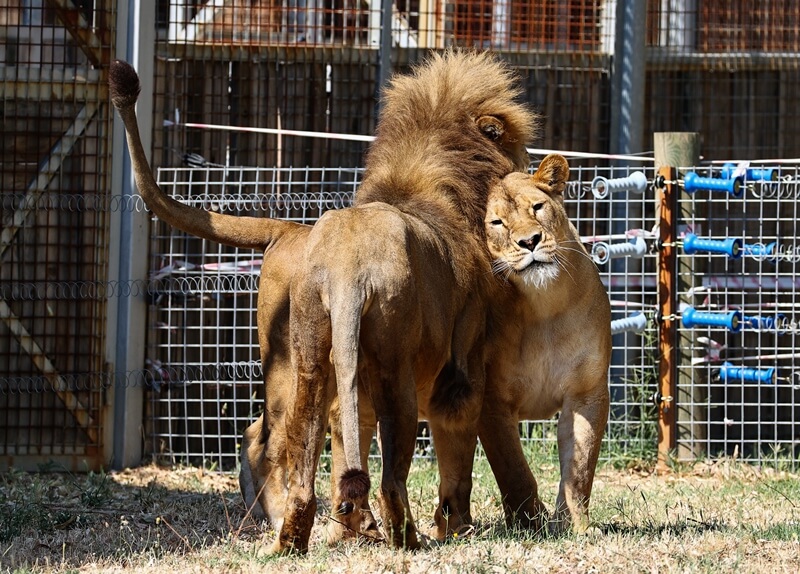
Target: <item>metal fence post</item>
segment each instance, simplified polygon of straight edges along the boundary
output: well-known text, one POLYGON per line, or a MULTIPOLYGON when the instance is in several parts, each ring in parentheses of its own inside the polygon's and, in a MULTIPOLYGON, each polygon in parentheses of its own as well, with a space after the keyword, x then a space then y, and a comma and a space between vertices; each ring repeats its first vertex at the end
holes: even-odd
POLYGON ((378 102, 378 117, 382 106, 381 91, 385 86, 392 73, 391 55, 392 47, 392 0, 381 0, 381 22, 378 73, 376 91, 376 98, 378 102))
MULTIPOLYGON (((142 456, 142 431, 144 407, 143 387, 132 384, 139 379, 130 376, 131 371, 144 368, 145 338, 147 309, 143 293, 134 296, 135 290, 129 289, 127 293, 116 298, 116 310, 109 306, 109 343, 113 346, 114 384, 112 388, 113 414, 111 421, 111 466, 117 469, 140 464, 142 456)), ((135 0, 119 11, 118 22, 117 56, 131 63, 138 71, 143 86, 137 106, 141 133, 146 151, 150 147, 152 116, 153 72, 155 37, 155 15, 140 0, 135 0)), ((112 246, 109 252, 116 253, 115 265, 109 269, 109 277, 116 276, 121 294, 136 280, 146 280, 149 231, 147 212, 137 212, 132 208, 122 208, 112 222, 112 246)), ((125 145, 124 131, 120 119, 115 118, 113 152, 113 189, 127 198, 135 193, 130 162, 125 145)), ((122 202, 124 206, 134 202, 122 202)))
POLYGON ((646 20, 647 6, 645 0, 620 0, 617 4, 615 36, 616 36, 611 85, 611 153, 624 154, 635 154, 643 151, 644 127, 644 102, 646 63, 646 20))

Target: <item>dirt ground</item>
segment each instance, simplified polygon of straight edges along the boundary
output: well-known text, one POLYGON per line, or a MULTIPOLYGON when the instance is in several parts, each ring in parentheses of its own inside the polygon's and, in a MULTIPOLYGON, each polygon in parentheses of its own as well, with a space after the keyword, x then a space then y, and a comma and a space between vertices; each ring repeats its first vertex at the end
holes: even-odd
MULTIPOLYGON (((341 545, 327 548, 321 537, 328 510, 326 481, 319 482, 320 512, 308 555, 279 558, 263 556, 275 533, 247 517, 239 495, 236 476, 189 468, 162 468, 152 465, 120 472, 87 475, 8 473, 0 476, 0 570, 15 572, 269 572, 383 573, 534 572, 800 572, 800 481, 794 474, 749 466, 731 460, 697 464, 660 476, 647 469, 623 470, 601 468, 596 478, 591 507, 593 526, 587 535, 543 539, 505 526, 495 484, 485 462, 476 465, 473 498, 474 532, 415 552, 397 551, 381 545, 341 545)), ((420 530, 429 527, 435 504, 437 476, 430 463, 415 463, 408 485, 420 530)), ((551 508, 558 485, 555 465, 538 464, 542 498, 551 508)))

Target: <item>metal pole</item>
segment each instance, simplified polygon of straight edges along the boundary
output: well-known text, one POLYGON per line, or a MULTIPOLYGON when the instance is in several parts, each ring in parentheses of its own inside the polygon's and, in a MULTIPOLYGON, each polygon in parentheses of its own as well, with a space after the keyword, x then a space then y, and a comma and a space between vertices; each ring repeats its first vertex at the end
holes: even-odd
MULTIPOLYGON (((141 463, 142 453, 143 389, 129 380, 129 372, 143 368, 147 309, 143 294, 126 296, 117 297, 116 316, 109 319, 109 325, 116 323, 110 331, 116 335, 113 339, 114 375, 111 466, 117 469, 141 463)), ((155 22, 152 7, 139 0, 133 0, 118 16, 117 56, 126 60, 138 70, 142 86, 137 108, 144 148, 149 150, 152 130, 152 106, 155 33, 155 22)), ((120 210, 118 219, 112 220, 115 247, 118 283, 121 290, 135 280, 146 280, 149 235, 147 214, 136 212, 129 208, 120 210)), ((114 136, 114 191, 119 190, 124 198, 135 194, 131 165, 124 141, 124 130, 119 119, 115 117, 114 136)), ((133 205, 124 200, 121 205, 133 205)))
POLYGON ((644 101, 646 62, 646 0, 617 0, 615 53, 613 59, 611 104, 612 102, 610 152, 616 154, 635 154, 643 151, 644 101))
POLYGON ((376 91, 376 95, 378 102, 378 116, 382 108, 382 104, 380 96, 382 90, 385 86, 392 73, 391 55, 392 43, 392 0, 382 0, 381 5, 381 28, 380 32, 379 65, 376 91))
MULTIPOLYGON (((642 143, 644 122, 643 111, 645 80, 645 58, 646 0, 616 0, 613 25, 614 35, 611 86, 611 129, 610 152, 620 154, 632 154, 644 151, 642 143)), ((613 200, 610 204, 611 214, 611 234, 625 233, 628 221, 641 217, 640 210, 636 204, 613 200)), ((611 389, 612 397, 620 398, 626 385, 615 373, 621 372, 613 368, 629 364, 633 357, 628 356, 627 345, 615 344, 612 356, 612 368, 611 389)), ((640 263, 616 258, 608 263, 612 273, 623 275, 629 270, 635 270, 640 263)), ((625 288, 621 286, 609 286, 609 295, 613 297, 626 297, 625 288)), ((614 161, 611 165, 622 167, 631 164, 625 161, 614 161)), ((621 335, 622 340, 629 335, 621 335)))
POLYGON ((658 259, 659 281, 659 315, 661 319, 659 326, 659 387, 654 399, 658 408, 658 442, 657 471, 666 471, 676 445, 676 435, 675 398, 677 394, 676 373, 674 362, 674 354, 676 338, 676 288, 675 261, 676 257, 674 215, 675 193, 677 187, 674 183, 677 172, 673 167, 664 166, 659 169, 658 176, 666 182, 659 192, 658 204, 660 239, 662 245, 658 259))

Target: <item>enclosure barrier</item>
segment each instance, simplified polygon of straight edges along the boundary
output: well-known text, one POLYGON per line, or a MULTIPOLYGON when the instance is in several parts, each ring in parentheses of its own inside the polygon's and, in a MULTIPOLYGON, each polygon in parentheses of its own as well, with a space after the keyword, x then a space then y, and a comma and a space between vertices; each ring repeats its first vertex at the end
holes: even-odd
MULTIPOLYGON (((797 271, 789 268, 795 250, 777 240, 792 231, 762 228, 763 236, 736 235, 728 225, 718 234, 713 209, 705 215, 706 196, 763 208, 772 204, 794 205, 779 188, 768 200, 751 178, 769 179, 770 185, 792 185, 796 174, 786 169, 755 169, 731 179, 710 168, 707 175, 679 177, 676 168, 663 168, 647 176, 644 170, 575 167, 565 191, 565 205, 600 273, 611 300, 614 355, 609 375, 612 403, 607 448, 636 451, 644 446, 664 452, 663 462, 685 450, 698 450, 710 456, 740 452, 759 462, 775 454, 774 442, 745 440, 745 427, 772 428, 778 445, 793 444, 785 431, 800 432, 800 423, 793 415, 780 419, 762 414, 765 403, 792 411, 799 381, 794 345, 798 330, 795 320, 797 271), (691 275, 680 272, 679 261, 704 262, 691 275), (779 392, 779 398, 752 400, 752 393, 779 392), (772 346, 773 352, 747 353, 751 345, 772 346), (729 266, 756 266, 754 272, 743 273, 729 266), (689 202, 688 216, 677 211, 682 202, 689 202), (770 289, 770 298, 757 297, 763 289, 770 289)), ((147 291, 151 301, 151 334, 145 383, 149 397, 148 434, 154 456, 172 461, 214 462, 224 469, 232 465, 241 430, 257 415, 261 389, 254 310, 261 261, 257 254, 211 245, 158 224, 153 239, 151 280, 147 291)), ((279 217, 310 224, 327 209, 349 206, 362 170, 319 171, 205 167, 160 169, 159 182, 182 201, 210 209, 279 217)), ((525 443, 550 445, 555 439, 554 421, 529 421, 520 426, 525 443)), ((418 456, 434 456, 427 434, 419 436, 418 456)), ((770 224, 787 226, 778 216, 779 206, 770 224)), ((788 449, 781 461, 794 461, 788 449)))
MULTIPOLYGON (((741 176, 740 194, 731 193, 733 179, 712 168, 693 179, 691 194, 674 168, 661 168, 658 173, 617 168, 575 168, 565 191, 565 205, 601 275, 611 300, 614 355, 609 375, 612 404, 605 451, 653 452, 659 434, 659 450, 681 459, 680 448, 711 455, 743 453, 754 461, 795 465, 794 435, 800 431, 796 409, 800 380, 797 354, 798 248, 781 238, 797 236, 796 224, 797 197, 783 187, 797 184, 794 168, 751 168, 741 176), (688 273, 680 271, 679 261, 703 262, 688 273), (760 215, 758 225, 752 224, 748 205, 760 215), (743 209, 739 220, 731 216, 738 205, 743 209), (775 188, 765 194, 762 182, 775 188)), ((147 453, 160 460, 235 469, 242 430, 258 415, 262 387, 254 309, 262 263, 261 254, 218 246, 173 230, 156 220, 151 243, 151 272, 146 281, 21 281, 2 288, 3 299, 13 304, 44 301, 107 300, 124 297, 143 297, 150 307, 146 364, 121 375, 107 372, 0 378, 0 395, 8 397, 56 394, 75 396, 120 387, 144 387, 147 397, 147 453)), ((158 175, 161 186, 182 202, 209 210, 276 217, 312 224, 324 211, 349 206, 363 174, 363 169, 231 168, 195 162, 195 167, 160 169, 158 175)), ((141 198, 42 193, 37 209, 83 212, 147 211, 141 198)), ((554 445, 555 421, 529 421, 520 426, 526 444, 554 445)), ((25 208, 25 198, 11 193, 2 198, 9 210, 25 208)), ((434 456, 427 434, 419 436, 418 456, 434 456)))
POLYGON ((689 459, 699 456, 726 454, 793 466, 799 454, 794 440, 800 430, 797 339, 798 273, 795 247, 779 240, 785 236, 797 237, 797 169, 793 167, 753 167, 726 162, 721 168, 694 169, 662 168, 654 183, 662 197, 659 203, 661 218, 661 284, 673 290, 660 315, 662 385, 655 397, 660 406, 660 462, 665 466, 671 457, 689 459))

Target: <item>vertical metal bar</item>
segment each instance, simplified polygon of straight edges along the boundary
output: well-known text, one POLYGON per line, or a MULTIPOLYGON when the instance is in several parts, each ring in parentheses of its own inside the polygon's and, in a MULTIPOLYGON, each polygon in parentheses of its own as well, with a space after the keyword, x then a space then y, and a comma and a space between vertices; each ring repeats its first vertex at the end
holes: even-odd
POLYGON ((677 328, 676 316, 676 282, 675 269, 677 248, 674 244, 676 239, 674 218, 677 188, 675 181, 677 172, 675 168, 664 166, 658 170, 658 175, 666 182, 659 194, 659 224, 661 247, 658 262, 659 284, 659 315, 661 319, 659 326, 659 387, 656 399, 658 410, 658 446, 657 471, 666 471, 670 457, 676 446, 676 411, 674 398, 677 394, 676 380, 677 376, 676 367, 674 363, 677 328))
MULTIPOLYGON (((146 313, 146 305, 143 295, 135 296, 118 297, 114 330, 116 337, 114 344, 113 430, 111 464, 116 469, 140 463, 142 450, 140 429, 143 423, 143 389, 132 387, 128 382, 130 371, 143 369, 146 313)), ((117 49, 118 54, 129 61, 138 70, 142 86, 138 107, 139 122, 145 149, 149 149, 152 120, 152 82, 154 61, 155 27, 154 13, 139 0, 134 0, 119 15, 118 30, 126 30, 125 41, 120 40, 117 49)), ((119 213, 117 242, 119 286, 126 286, 136 279, 145 280, 147 273, 147 214, 125 208, 119 213)), ((115 130, 114 155, 123 157, 114 164, 120 167, 121 176, 118 189, 122 189, 123 196, 130 197, 135 193, 129 156, 125 152, 124 138, 121 124, 117 120, 115 130)), ((122 202, 132 206, 134 202, 122 202)))
POLYGON ((615 53, 613 60, 611 106, 611 153, 631 154, 643 151, 644 115, 644 101, 646 62, 646 0, 619 0, 617 4, 615 53))
POLYGON ((382 105, 382 101, 380 97, 381 90, 383 89, 392 73, 391 57, 392 43, 392 8, 393 4, 392 0, 382 0, 381 7, 382 5, 379 56, 379 63, 376 93, 378 104, 378 109, 379 115, 382 105))

